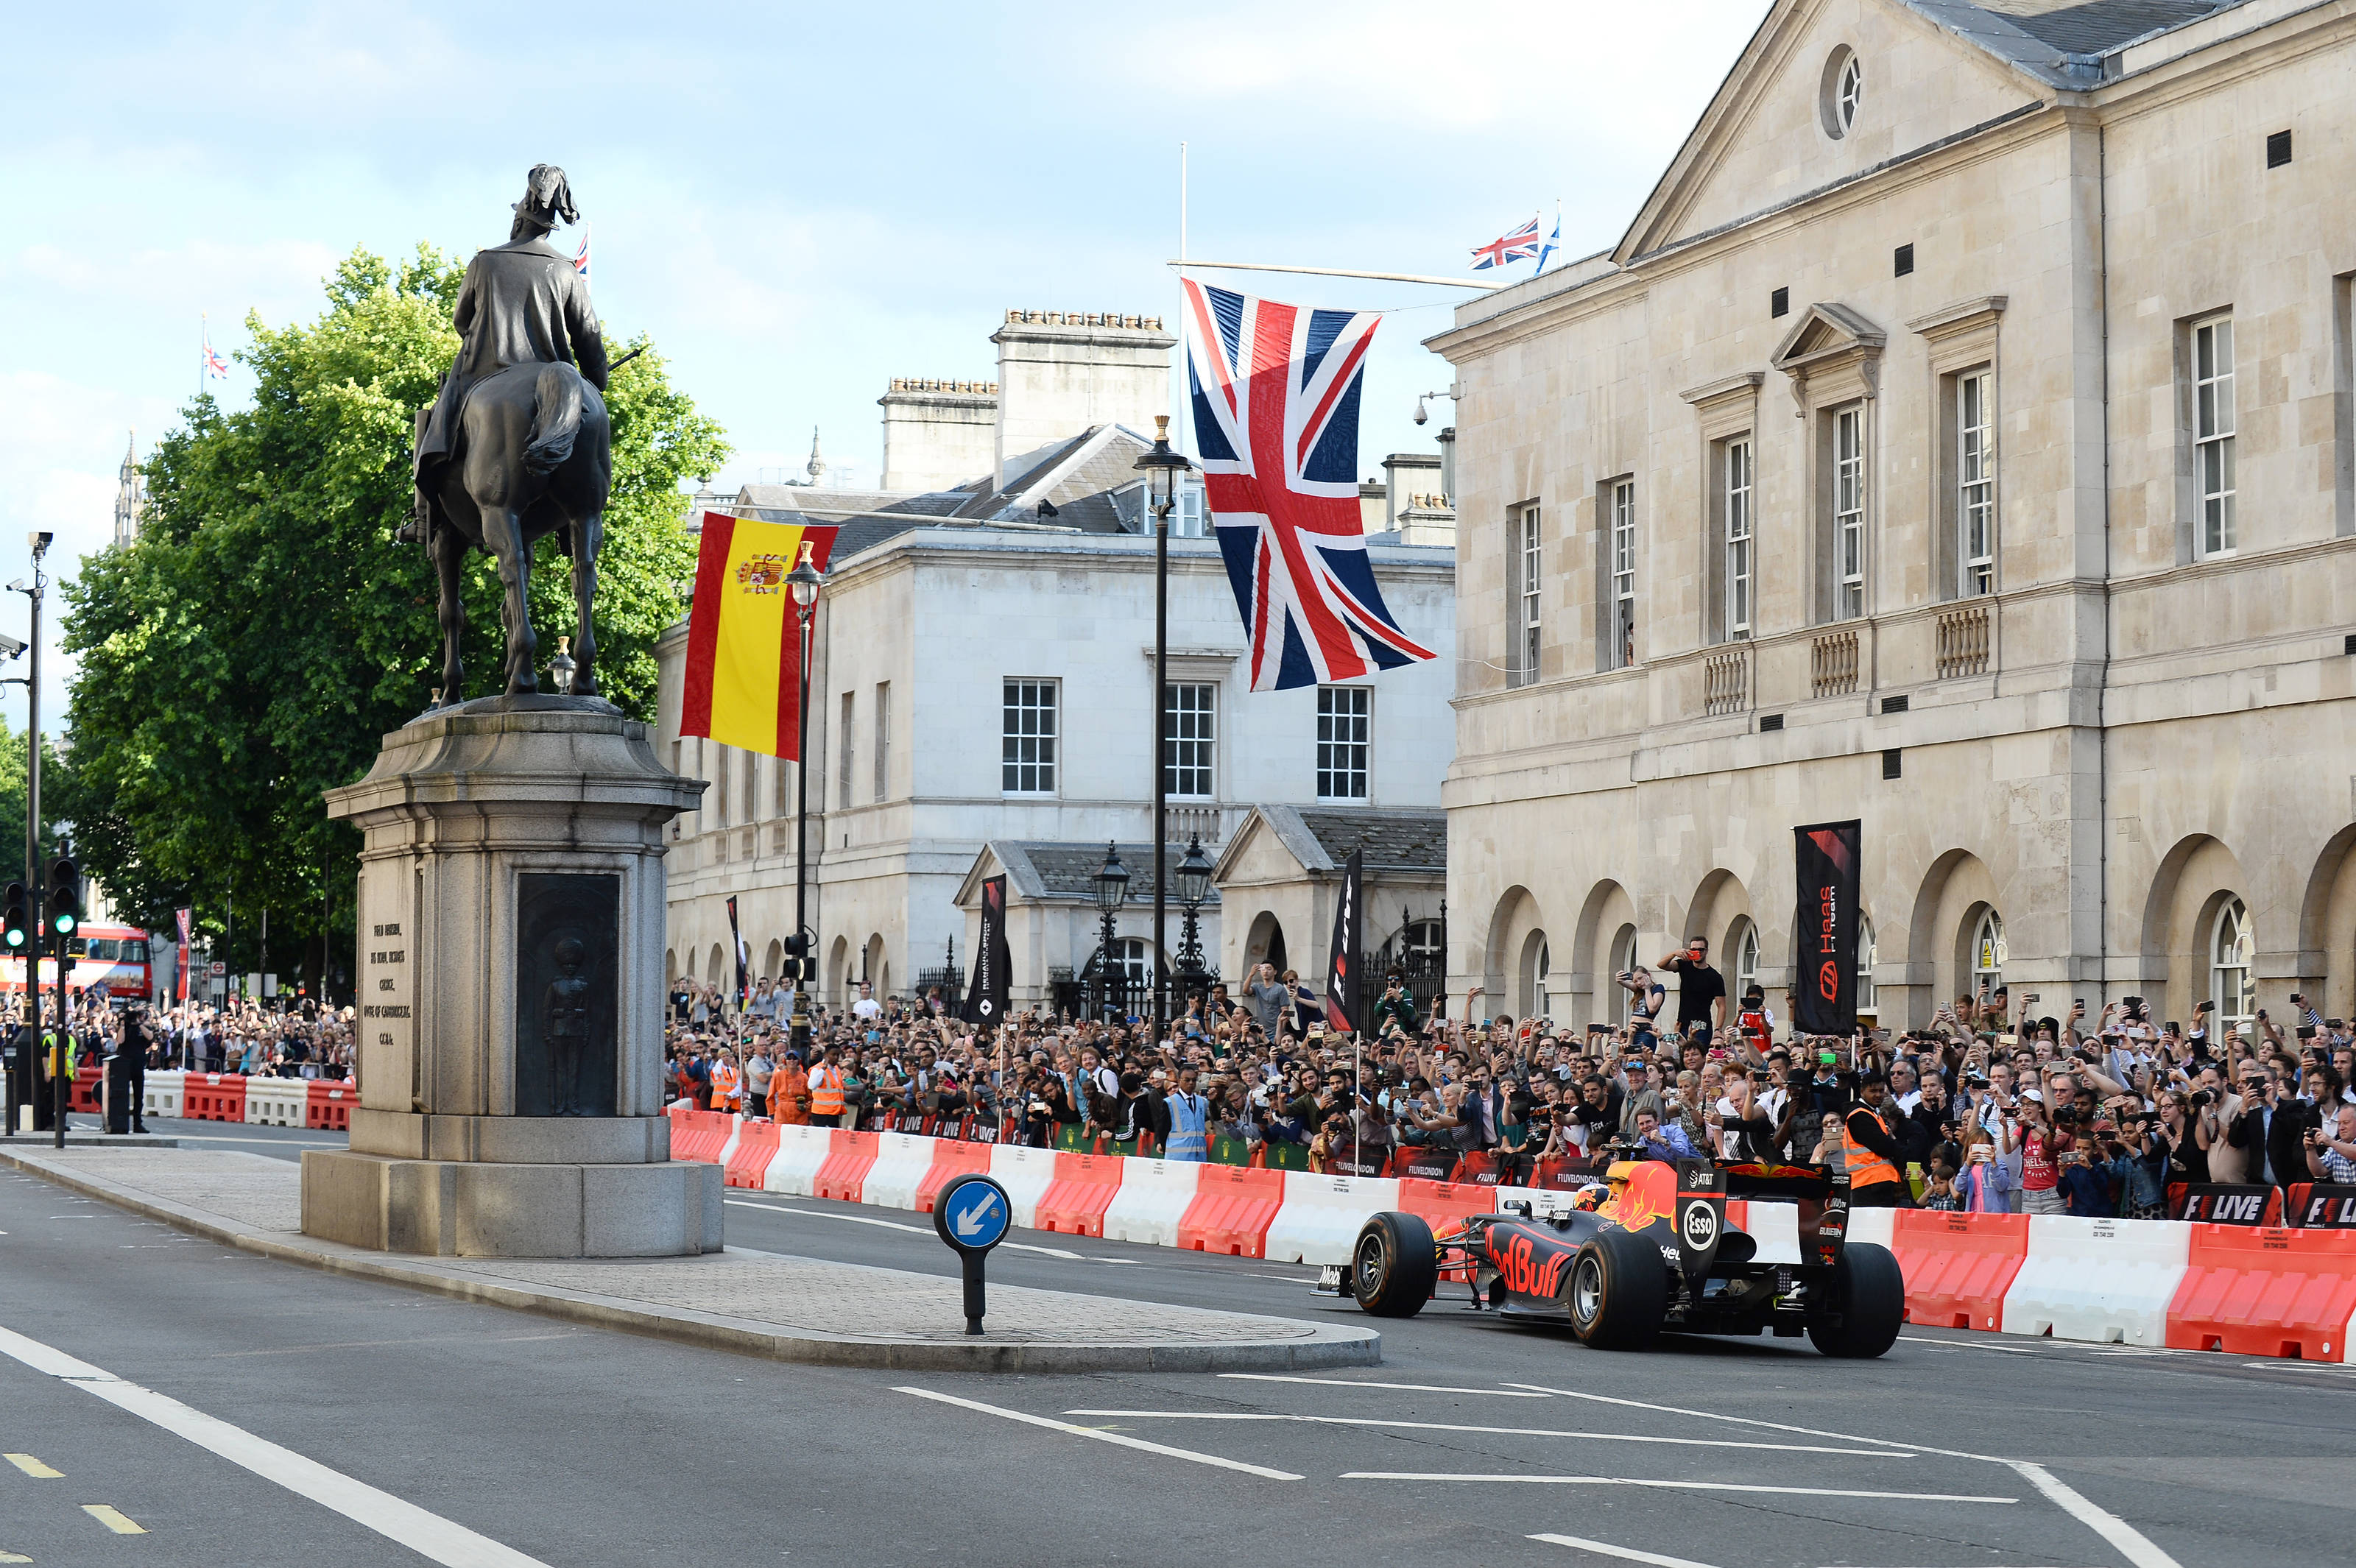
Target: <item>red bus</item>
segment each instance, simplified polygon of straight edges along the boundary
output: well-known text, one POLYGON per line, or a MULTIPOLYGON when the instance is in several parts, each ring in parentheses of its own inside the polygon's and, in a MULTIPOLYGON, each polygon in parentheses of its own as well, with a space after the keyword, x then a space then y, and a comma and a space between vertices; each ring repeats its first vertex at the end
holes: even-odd
MULTIPOLYGON (((70 989, 78 993, 93 988, 120 1001, 148 1001, 153 976, 150 933, 134 927, 85 923, 69 944, 71 969, 68 980, 70 989)), ((25 962, 20 958, 0 962, 0 994, 21 995, 25 983, 25 962)), ((40 967, 46 997, 55 985, 56 968, 54 961, 45 961, 40 967)))

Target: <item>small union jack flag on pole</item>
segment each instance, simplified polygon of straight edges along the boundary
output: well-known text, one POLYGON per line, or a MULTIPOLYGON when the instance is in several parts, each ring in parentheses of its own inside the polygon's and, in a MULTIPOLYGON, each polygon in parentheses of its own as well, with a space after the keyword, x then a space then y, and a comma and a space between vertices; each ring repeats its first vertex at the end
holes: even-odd
POLYGON ((1263 300, 1186 280, 1184 285, 1190 400, 1207 504, 1250 644, 1250 689, 1278 690, 1345 680, 1437 656, 1402 631, 1383 601, 1365 552, 1357 483, 1357 425, 1365 361, 1379 314, 1312 309, 1263 300))
POLYGON ((583 238, 573 263, 577 273, 584 283, 591 282, 591 231, 589 226, 584 223, 583 238))
POLYGON ((1471 270, 1490 270, 1517 260, 1539 257, 1543 250, 1549 248, 1548 241, 1540 234, 1541 218, 1534 216, 1527 223, 1516 229, 1472 251, 1471 270))
POLYGON ((224 379, 229 372, 229 365, 209 344, 209 317, 199 317, 203 324, 200 339, 201 348, 201 368, 205 375, 216 379, 224 379))

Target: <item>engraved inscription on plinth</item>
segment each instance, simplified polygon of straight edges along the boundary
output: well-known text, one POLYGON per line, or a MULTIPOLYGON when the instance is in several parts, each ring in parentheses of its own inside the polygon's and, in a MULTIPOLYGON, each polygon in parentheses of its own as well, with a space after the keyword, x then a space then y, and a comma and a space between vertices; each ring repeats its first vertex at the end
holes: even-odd
POLYGON ((413 874, 405 861, 391 859, 364 864, 360 881, 359 1014, 354 1036, 367 1068, 363 1082, 381 1091, 368 1102, 379 1109, 409 1110, 422 1090, 415 1021, 413 874))
POLYGON ((620 878, 607 874, 524 873, 518 881, 516 959, 515 1110, 520 1115, 612 1116, 616 1114, 620 878))

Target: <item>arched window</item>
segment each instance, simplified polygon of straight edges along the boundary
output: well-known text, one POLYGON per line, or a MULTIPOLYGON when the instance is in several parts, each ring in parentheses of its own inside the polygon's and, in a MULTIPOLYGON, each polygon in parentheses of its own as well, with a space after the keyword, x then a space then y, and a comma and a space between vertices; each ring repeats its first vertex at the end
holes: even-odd
POLYGON ((1140 938, 1117 939, 1115 945, 1116 962, 1121 973, 1133 984, 1150 982, 1152 971, 1152 949, 1149 941, 1140 938))
POLYGON ((1536 944, 1530 965, 1530 970, 1525 992, 1525 1014, 1531 1019, 1551 1016, 1551 1002, 1548 991, 1548 982, 1550 972, 1550 949, 1544 938, 1540 937, 1536 944))
POLYGON ((2212 930, 2211 951, 2211 991, 2222 1024, 2231 1027, 2253 1018, 2255 1012, 2254 973, 2254 941, 2244 904, 2237 898, 2229 898, 2218 912, 2212 930))
MULTIPOLYGON (((1633 970, 1637 965, 1636 932, 1633 925, 1623 927, 1615 939, 1612 957, 1613 976, 1633 970)), ((1632 994, 1615 980, 1610 985, 1610 999, 1606 1016, 1614 1026, 1628 1023, 1632 994)))
POLYGON ((1975 930, 1971 953, 1971 989, 1976 997, 1984 991, 1991 992, 2003 984, 2003 971, 2007 955, 2006 940, 2001 918, 1994 910, 1983 913, 1975 930))
POLYGON ((1877 959, 1876 933, 1870 919, 1859 914, 1857 937, 1858 970, 1856 987, 1856 1011, 1861 1016, 1878 1019, 1878 1001, 1873 974, 1877 959))
POLYGON ((1761 947, 1757 926, 1748 919, 1739 920, 1730 935, 1727 944, 1731 964, 1728 1016, 1731 1019, 1741 998, 1759 976, 1761 947))

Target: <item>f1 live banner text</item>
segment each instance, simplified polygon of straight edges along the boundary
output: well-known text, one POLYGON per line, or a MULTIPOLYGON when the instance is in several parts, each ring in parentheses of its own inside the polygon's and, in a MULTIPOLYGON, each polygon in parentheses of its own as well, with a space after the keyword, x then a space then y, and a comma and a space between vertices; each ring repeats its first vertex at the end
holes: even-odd
POLYGON ((967 1022, 993 1027, 1002 1020, 1008 1003, 1008 989, 1011 957, 1005 926, 1007 878, 1002 875, 986 880, 981 885, 980 933, 975 951, 975 966, 971 984, 959 1016, 967 1022))
POLYGON ((1794 828, 1798 900, 1794 927, 1795 1005, 1794 1028, 1804 1034, 1847 1035, 1857 1028, 1856 992, 1861 821, 1852 820, 1794 828))
POLYGON ((1363 886, 1363 848, 1354 848, 1346 864, 1333 930, 1323 1011, 1328 1027, 1346 1032, 1361 1032, 1368 1021, 1356 1016, 1360 1009, 1355 970, 1363 939, 1361 903, 1363 886))

